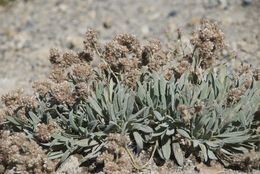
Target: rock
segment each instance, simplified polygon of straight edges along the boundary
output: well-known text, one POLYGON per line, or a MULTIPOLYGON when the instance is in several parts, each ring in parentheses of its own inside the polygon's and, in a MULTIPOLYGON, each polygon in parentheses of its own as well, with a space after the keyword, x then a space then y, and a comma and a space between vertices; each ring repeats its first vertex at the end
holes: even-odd
POLYGON ((175 10, 173 10, 168 13, 168 17, 175 17, 177 15, 177 11, 175 10))
POLYGON ((83 44, 83 37, 77 36, 68 36, 66 39, 66 47, 69 49, 75 49, 77 50, 82 48, 83 44))
POLYGON ((141 30, 144 35, 147 35, 150 31, 149 27, 146 25, 145 25, 141 27, 141 30))
POLYGON ((111 28, 112 24, 112 19, 111 18, 107 18, 103 23, 103 27, 106 29, 107 29, 111 28))
POLYGON ((248 6, 252 4, 252 0, 243 0, 242 3, 243 8, 244 7, 248 6))
POLYGON ((66 12, 68 8, 68 6, 64 4, 60 4, 58 8, 59 8, 59 10, 63 11, 61 12, 66 12))

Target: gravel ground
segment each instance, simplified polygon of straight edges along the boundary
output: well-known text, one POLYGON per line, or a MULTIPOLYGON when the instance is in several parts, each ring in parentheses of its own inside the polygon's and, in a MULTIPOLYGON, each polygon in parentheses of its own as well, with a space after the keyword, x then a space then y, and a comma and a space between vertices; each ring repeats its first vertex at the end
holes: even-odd
POLYGON ((149 38, 158 38, 163 42, 167 42, 167 34, 174 35, 179 27, 185 33, 183 38, 187 38, 198 25, 201 18, 204 17, 218 21, 226 36, 230 49, 235 51, 239 60, 251 63, 255 66, 260 66, 260 0, 244 0, 244 3, 240 0, 163 0, 93 0, 18 0, 8 5, 0 8, 0 95, 16 88, 24 88, 27 93, 31 93, 31 83, 38 79, 47 77, 50 66, 48 60, 49 48, 54 47, 64 50, 69 49, 78 50, 82 48, 82 42, 84 38, 84 34, 87 28, 95 28, 100 32, 101 40, 105 42, 110 39, 117 33, 122 33, 126 32, 134 34, 142 40, 149 38))

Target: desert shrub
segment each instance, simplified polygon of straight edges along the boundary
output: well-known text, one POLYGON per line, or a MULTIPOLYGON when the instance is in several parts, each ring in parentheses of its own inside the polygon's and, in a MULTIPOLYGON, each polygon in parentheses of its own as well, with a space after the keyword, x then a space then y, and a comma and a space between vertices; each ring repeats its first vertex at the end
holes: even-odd
POLYGON ((6 106, 0 115, 2 128, 25 133, 30 138, 47 150, 49 159, 60 159, 58 163, 63 163, 71 154, 81 154, 81 165, 87 165, 91 172, 99 170, 130 173, 134 170, 143 170, 148 164, 143 165, 134 157, 144 151, 151 153, 147 160, 155 158, 162 160, 174 160, 180 165, 184 165, 185 158, 192 155, 201 160, 208 163, 212 160, 218 160, 228 167, 236 155, 256 150, 259 139, 259 118, 260 88, 258 71, 247 65, 241 65, 241 69, 232 71, 225 65, 218 65, 218 51, 224 47, 223 35, 216 25, 208 21, 203 21, 200 30, 195 33, 191 40, 194 49, 188 53, 182 51, 177 60, 175 53, 162 47, 159 41, 153 40, 146 45, 142 45, 134 36, 127 34, 118 35, 110 42, 103 46, 98 42, 97 33, 93 30, 88 30, 84 43, 85 49, 79 53, 69 52, 62 54, 57 49, 51 49, 50 58, 53 68, 49 80, 34 83, 35 94, 33 98, 22 96, 20 92, 11 93, 2 97, 6 106), (127 166, 122 170, 121 165, 127 166))

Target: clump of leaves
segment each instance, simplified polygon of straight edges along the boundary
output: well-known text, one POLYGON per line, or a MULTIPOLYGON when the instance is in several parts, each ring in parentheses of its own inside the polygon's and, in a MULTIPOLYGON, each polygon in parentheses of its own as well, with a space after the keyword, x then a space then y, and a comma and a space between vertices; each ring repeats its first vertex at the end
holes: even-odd
MULTIPOLYGON (((10 108, 6 111, 7 121, 0 123, 16 131, 24 132, 32 139, 48 150, 49 159, 60 159, 60 165, 72 154, 81 154, 81 165, 90 165, 89 168, 93 168, 93 164, 97 166, 92 170, 97 170, 98 166, 103 166, 103 170, 119 170, 117 165, 130 161, 134 170, 143 170, 154 157, 163 160, 173 159, 180 165, 185 165, 185 157, 192 155, 205 162, 213 160, 218 160, 228 167, 236 154, 245 153, 256 149, 259 141, 259 119, 256 115, 260 101, 260 85, 256 73, 245 68, 239 75, 227 74, 227 66, 213 66, 217 60, 209 58, 217 55, 217 50, 222 48, 224 43, 222 34, 216 25, 207 21, 202 23, 202 27, 191 41, 195 49, 190 53, 183 52, 177 61, 171 51, 164 51, 158 41, 151 41, 149 45, 142 46, 134 36, 126 34, 116 36, 112 41, 103 46, 98 43, 96 31, 90 30, 86 33, 85 49, 78 54, 71 52, 62 55, 55 49, 51 50, 50 60, 53 65, 53 69, 50 80, 35 83, 37 105, 29 105, 22 101, 28 98, 7 96, 3 98, 8 105, 8 99, 13 99, 11 103, 22 103, 21 107, 10 108), (149 150, 150 156, 146 164, 137 161, 134 154, 149 150), (113 161, 110 163, 100 165, 100 161, 113 161), (101 62, 97 65, 93 64, 93 60, 101 62), (205 44, 211 46, 204 49, 205 44), (18 114, 21 109, 22 117, 18 114)), ((128 165, 127 171, 132 172, 128 165)))

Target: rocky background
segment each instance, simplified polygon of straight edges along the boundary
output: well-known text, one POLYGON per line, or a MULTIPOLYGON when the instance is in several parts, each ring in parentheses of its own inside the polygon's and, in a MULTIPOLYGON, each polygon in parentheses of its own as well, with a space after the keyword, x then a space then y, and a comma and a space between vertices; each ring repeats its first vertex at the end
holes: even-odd
MULTIPOLYGON (((135 35, 144 40, 148 38, 157 38, 166 44, 169 40, 169 37, 174 37, 178 28, 184 33, 184 40, 189 38, 190 34, 199 24, 201 18, 207 18, 217 20, 220 26, 223 30, 227 39, 228 49, 234 51, 236 58, 232 61, 240 60, 250 63, 256 66, 260 65, 260 0, 254 0, 161 0, 54 0, 16 0, 4 5, 0 5, 0 95, 10 90, 17 88, 23 88, 27 93, 31 93, 31 83, 38 79, 47 77, 50 66, 48 59, 49 49, 53 47, 63 50, 70 49, 77 51, 83 46, 82 42, 84 38, 84 34, 87 28, 93 28, 99 30, 102 42, 111 39, 117 33, 123 33, 127 32, 135 35)), ((224 49, 223 55, 227 54, 224 49)))

